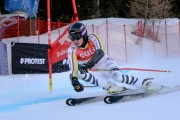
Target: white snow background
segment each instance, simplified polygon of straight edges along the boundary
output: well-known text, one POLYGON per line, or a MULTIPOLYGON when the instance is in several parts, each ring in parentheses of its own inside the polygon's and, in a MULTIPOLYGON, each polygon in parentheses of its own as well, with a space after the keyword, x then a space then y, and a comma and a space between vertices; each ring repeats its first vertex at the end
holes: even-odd
MULTIPOLYGON (((53 74, 53 90, 51 94, 49 91, 49 83, 48 74, 31 74, 9 75, 0 75, 0 120, 180 120, 180 91, 175 92, 167 94, 156 96, 120 103, 110 104, 106 104, 102 101, 97 102, 93 103, 76 106, 68 106, 65 104, 65 100, 70 97, 76 96, 81 97, 96 94, 94 95, 102 94, 103 90, 97 87, 93 88, 86 88, 83 92, 79 93, 75 92, 72 87, 69 78, 69 72, 65 72, 61 73, 57 73, 53 74)), ((153 81, 154 83, 173 87, 174 86, 180 85, 180 58, 179 60, 180 53, 175 54, 176 57, 170 58, 155 55, 149 52, 149 46, 152 46, 152 44, 148 44, 144 41, 143 51, 142 56, 138 56, 138 59, 128 64, 124 64, 119 67, 126 67, 143 68, 154 69, 171 70, 171 73, 150 72, 140 71, 127 71, 130 73, 141 78, 151 77, 155 78, 153 81)), ((110 20, 119 24, 130 24, 137 23, 137 19, 120 19, 110 18, 110 20)), ((97 19, 95 20, 90 20, 84 21, 87 25, 93 23, 100 23, 101 21, 105 21, 105 19, 97 19)), ((178 24, 179 20, 177 19, 168 19, 168 26, 178 24)), ((36 37, 21 37, 20 38, 33 41, 32 40, 36 37)), ((55 33, 52 32, 52 39, 57 39, 57 32, 55 33)), ((40 37, 47 40, 47 34, 45 34, 40 37)), ((167 39, 169 39, 178 41, 179 39, 171 37, 167 39)), ((120 53, 119 52, 110 52, 115 56, 120 53)), ((2 41, 7 42, 17 38, 13 38, 2 41)), ((79 81, 85 85, 91 85, 82 81, 81 81, 79 81)), ((110 49, 112 51, 116 47, 111 46, 110 49)), ((177 42, 175 42, 174 46, 177 46, 177 42)), ((148 41, 147 43, 152 43, 152 41, 148 41)), ((174 49, 179 49, 179 47, 175 47, 174 49)), ((127 49, 129 53, 131 49, 127 49)), ((129 33, 132 31, 126 31, 129 33)))

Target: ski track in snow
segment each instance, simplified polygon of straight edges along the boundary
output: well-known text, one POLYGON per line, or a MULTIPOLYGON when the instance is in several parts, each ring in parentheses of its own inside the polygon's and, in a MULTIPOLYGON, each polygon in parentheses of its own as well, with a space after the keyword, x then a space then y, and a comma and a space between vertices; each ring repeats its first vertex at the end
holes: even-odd
POLYGON ((45 98, 31 99, 24 101, 16 103, 5 104, 1 104, 0 107, 0 112, 9 112, 15 110, 17 110, 29 105, 38 104, 43 103, 56 101, 64 99, 68 99, 66 98, 70 97, 70 95, 62 95, 58 96, 45 98))

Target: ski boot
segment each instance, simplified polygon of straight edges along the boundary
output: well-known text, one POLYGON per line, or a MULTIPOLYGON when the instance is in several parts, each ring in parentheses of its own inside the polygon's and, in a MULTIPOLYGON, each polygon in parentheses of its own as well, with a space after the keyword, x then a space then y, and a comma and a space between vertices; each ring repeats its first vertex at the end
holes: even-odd
POLYGON ((153 84, 151 80, 155 79, 153 78, 147 78, 145 79, 144 80, 142 84, 142 88, 148 91, 151 91, 158 90, 164 87, 165 86, 153 84))
POLYGON ((114 83, 110 82, 108 82, 108 84, 107 82, 103 88, 108 94, 113 94, 111 93, 115 94, 113 93, 119 93, 119 92, 127 90, 125 87, 119 86, 114 83))

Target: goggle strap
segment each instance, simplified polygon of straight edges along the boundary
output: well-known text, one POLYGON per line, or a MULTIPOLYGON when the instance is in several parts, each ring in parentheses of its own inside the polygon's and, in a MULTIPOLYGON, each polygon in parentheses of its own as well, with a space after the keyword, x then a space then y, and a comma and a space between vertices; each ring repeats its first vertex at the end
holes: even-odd
POLYGON ((87 30, 85 28, 84 31, 80 34, 83 36, 86 32, 87 30))

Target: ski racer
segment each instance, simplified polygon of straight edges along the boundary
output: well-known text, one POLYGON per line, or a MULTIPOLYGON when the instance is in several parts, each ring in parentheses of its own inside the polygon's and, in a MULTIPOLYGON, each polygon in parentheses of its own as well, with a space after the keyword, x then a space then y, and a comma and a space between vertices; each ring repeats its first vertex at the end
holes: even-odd
POLYGON ((124 83, 130 85, 132 85, 139 88, 150 88, 152 84, 151 79, 153 78, 142 79, 136 78, 138 77, 122 74, 121 71, 117 68, 119 68, 115 61, 106 54, 105 55, 103 44, 98 35, 92 34, 88 35, 86 27, 83 23, 79 22, 74 22, 70 27, 69 32, 68 30, 71 41, 74 41, 68 49, 68 57, 69 65, 71 70, 70 79, 75 91, 80 92, 84 90, 84 86, 79 82, 79 79, 89 82, 103 88, 107 93, 112 93, 122 91, 126 89, 125 87, 119 86, 116 84, 117 82, 124 83), (89 71, 87 70, 92 68, 99 69, 104 69, 111 70, 106 72, 101 72, 89 71), (109 79, 110 79, 116 82, 111 82, 109 79))

